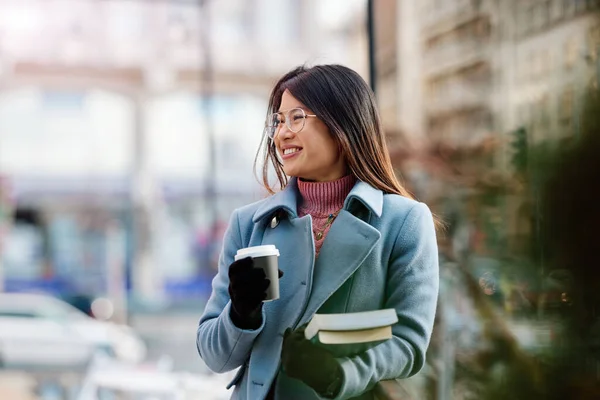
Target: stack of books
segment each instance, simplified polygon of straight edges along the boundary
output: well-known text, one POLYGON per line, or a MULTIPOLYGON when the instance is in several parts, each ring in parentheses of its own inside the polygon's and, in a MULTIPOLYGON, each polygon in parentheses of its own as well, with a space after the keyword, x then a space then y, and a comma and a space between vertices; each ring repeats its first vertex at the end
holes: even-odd
POLYGON ((314 343, 325 348, 338 357, 357 355, 387 340, 392 338, 392 326, 398 322, 398 317, 395 309, 385 309, 379 310, 353 313, 331 314, 315 314, 305 329, 305 337, 314 343))

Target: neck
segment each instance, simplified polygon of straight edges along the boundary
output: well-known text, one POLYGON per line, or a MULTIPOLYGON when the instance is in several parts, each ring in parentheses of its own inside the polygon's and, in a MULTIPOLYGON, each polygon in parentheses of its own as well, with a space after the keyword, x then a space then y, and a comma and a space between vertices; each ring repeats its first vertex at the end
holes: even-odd
POLYGON ((301 195, 301 201, 299 207, 299 213, 303 215, 310 214, 314 216, 324 216, 334 213, 342 208, 346 197, 356 182, 356 178, 352 175, 348 175, 333 181, 323 182, 314 182, 298 179, 298 188, 301 195))

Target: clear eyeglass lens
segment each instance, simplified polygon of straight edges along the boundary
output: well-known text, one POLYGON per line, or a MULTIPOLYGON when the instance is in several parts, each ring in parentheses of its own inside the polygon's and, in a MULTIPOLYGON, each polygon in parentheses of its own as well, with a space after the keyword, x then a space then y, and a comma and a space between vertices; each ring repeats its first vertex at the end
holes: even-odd
POLYGON ((270 126, 265 126, 265 127, 264 131, 267 136, 272 139, 273 138, 275 133, 276 127, 270 126))
POLYGON ((301 109, 291 109, 286 117, 286 121, 290 130, 296 133, 300 131, 303 128, 305 119, 305 112, 301 109))
POLYGON ((280 115, 278 114, 272 113, 267 119, 265 129, 265 133, 271 138, 273 138, 278 127, 280 122, 280 115))
POLYGON ((270 120, 270 125, 276 127, 281 123, 281 115, 277 113, 275 113, 271 115, 270 120))
MULTIPOLYGON (((288 128, 293 132, 297 133, 303 129, 305 121, 306 115, 303 109, 297 108, 288 111, 285 116, 285 122, 288 128)), ((276 132, 280 126, 282 122, 282 117, 280 113, 273 113, 268 117, 266 126, 265 127, 265 132, 270 138, 274 138, 276 132)))

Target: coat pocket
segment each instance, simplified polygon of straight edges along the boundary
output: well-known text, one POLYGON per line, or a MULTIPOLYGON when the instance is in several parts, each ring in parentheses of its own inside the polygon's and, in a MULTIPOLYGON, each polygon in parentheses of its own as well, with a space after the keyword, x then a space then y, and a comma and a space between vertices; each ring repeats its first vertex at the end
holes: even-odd
POLYGON ((226 387, 227 391, 228 390, 233 386, 237 385, 242 378, 247 368, 249 362, 245 362, 238 370, 231 381, 229 383, 226 387))

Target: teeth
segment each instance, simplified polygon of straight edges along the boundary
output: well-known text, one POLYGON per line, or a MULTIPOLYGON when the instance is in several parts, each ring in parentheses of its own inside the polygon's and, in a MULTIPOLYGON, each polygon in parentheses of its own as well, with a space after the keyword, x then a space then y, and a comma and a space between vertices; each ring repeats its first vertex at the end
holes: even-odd
POLYGON ((289 148, 284 150, 284 155, 286 155, 294 153, 300 150, 297 148, 289 148))

